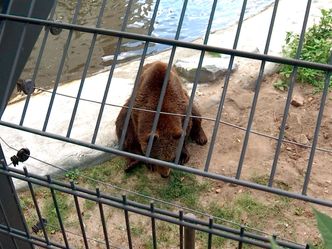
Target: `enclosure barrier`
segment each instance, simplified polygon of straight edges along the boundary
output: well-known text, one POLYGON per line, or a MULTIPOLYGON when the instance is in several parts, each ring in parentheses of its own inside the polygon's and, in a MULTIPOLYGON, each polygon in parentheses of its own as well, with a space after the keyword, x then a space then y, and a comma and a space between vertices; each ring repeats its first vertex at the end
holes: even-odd
MULTIPOLYGON (((174 40, 151 36, 158 11, 160 0, 156 0, 147 34, 138 34, 127 31, 127 23, 133 0, 128 2, 120 31, 100 27, 106 4, 106 0, 102 1, 98 18, 95 27, 88 27, 76 23, 82 2, 78 0, 75 6, 71 23, 53 21, 56 5, 53 6, 49 19, 26 15, 14 15, 10 13, 11 3, 8 7, 8 12, 0 14, 2 25, 0 32, 0 45, 4 44, 6 25, 15 24, 23 24, 24 30, 30 26, 46 27, 32 77, 32 84, 36 80, 36 76, 39 70, 45 47, 50 32, 55 34, 63 30, 69 30, 57 72, 46 115, 41 128, 32 128, 24 124, 31 97, 32 91, 28 91, 23 110, 17 123, 0 119, 0 125, 27 132, 117 155, 126 156, 151 164, 156 164, 201 176, 230 183, 326 206, 332 208, 332 200, 307 195, 315 154, 318 150, 323 153, 332 153, 331 148, 318 148, 318 140, 332 72, 332 55, 327 64, 305 61, 301 59, 301 53, 312 1, 308 0, 307 3, 295 58, 285 58, 268 54, 278 8, 279 0, 274 1, 272 14, 264 51, 262 54, 238 50, 237 48, 246 9, 247 1, 243 1, 241 12, 232 49, 207 45, 218 1, 214 0, 203 43, 199 44, 179 40, 182 25, 187 6, 189 0, 184 0, 174 40), (184 120, 183 131, 187 128, 190 118, 194 117, 191 113, 200 75, 200 71, 206 51, 225 54, 230 56, 229 63, 216 115, 213 119, 203 116, 202 119, 215 122, 206 160, 202 170, 178 164, 184 140, 186 134, 182 134, 177 150, 176 162, 165 162, 150 157, 151 150, 153 145, 153 139, 149 140, 146 155, 136 155, 122 150, 131 112, 135 110, 133 98, 127 107, 128 111, 118 149, 99 144, 96 141, 106 106, 112 106, 107 99, 118 57, 123 39, 130 39, 144 42, 143 50, 133 89, 133 97, 137 92, 137 87, 148 50, 149 44, 154 43, 170 45, 171 49, 167 71, 157 108, 153 122, 152 133, 156 130, 160 114, 179 115, 175 113, 162 113, 161 108, 177 47, 193 49, 201 52, 188 107, 184 120), (81 96, 97 37, 101 35, 110 36, 118 38, 112 64, 102 100, 95 102, 100 108, 91 140, 87 141, 72 138, 71 135, 79 104, 84 101, 93 101, 81 98, 81 96), (325 73, 324 86, 312 141, 310 145, 303 144, 286 139, 285 133, 297 72, 301 67, 319 70, 325 73), (68 128, 65 136, 47 131, 55 99, 59 96, 58 89, 74 31, 92 34, 91 44, 82 75, 81 81, 76 96, 61 95, 75 99, 75 103, 68 128), (252 126, 266 62, 271 62, 293 66, 285 107, 278 137, 253 130, 252 126), (243 127, 223 121, 222 116, 232 69, 236 57, 251 59, 261 62, 247 125, 243 127), (245 135, 236 173, 234 177, 211 172, 210 166, 218 131, 220 123, 244 131, 245 135), (248 146, 249 138, 251 134, 267 137, 277 142, 273 161, 267 185, 260 184, 241 179, 244 162, 248 146), (284 143, 302 147, 310 150, 309 158, 303 179, 302 189, 300 193, 284 190, 275 186, 275 176, 281 151, 281 147, 284 143)), ((69 184, 56 181, 49 176, 45 177, 29 173, 27 169, 21 171, 11 167, 7 167, 6 162, 2 159, 0 173, 14 195, 11 201, 16 205, 5 202, 6 193, 0 192, 1 204, 1 216, 0 233, 12 239, 13 248, 22 249, 19 243, 28 243, 32 248, 34 245, 46 248, 70 248, 63 227, 62 232, 65 246, 49 241, 34 193, 33 184, 49 188, 53 197, 54 205, 57 206, 55 190, 72 195, 78 215, 83 239, 87 249, 88 245, 77 197, 97 202, 100 208, 100 214, 104 229, 106 224, 103 215, 103 206, 110 206, 124 210, 124 219, 126 220, 128 245, 132 249, 130 230, 130 213, 134 213, 151 218, 151 228, 154 248, 157 247, 155 220, 161 220, 178 225, 180 233, 179 237, 181 248, 183 244, 183 228, 189 228, 207 233, 209 237, 207 248, 211 248, 211 236, 219 236, 239 242, 238 247, 242 248, 242 243, 254 245, 265 248, 270 248, 270 238, 248 232, 245 228, 235 229, 216 224, 212 220, 206 221, 188 217, 181 211, 174 213, 156 208, 152 202, 150 206, 144 205, 128 200, 126 196, 120 198, 104 195, 98 190, 93 192, 80 188, 73 183, 69 184), (8 210, 16 208, 18 216, 22 216, 19 207, 11 181, 12 178, 27 182, 29 187, 43 232, 44 239, 29 234, 23 218, 19 219, 20 226, 16 227, 11 223, 8 210)), ((17 68, 18 62, 24 65, 27 59, 21 56, 22 48, 26 42, 31 42, 26 30, 21 35, 14 53, 15 62, 10 65, 10 80, 1 82, 0 87, 6 86, 4 91, 0 90, 1 107, 0 116, 8 97, 8 93, 14 88, 14 78, 22 72, 23 67, 17 68)), ((277 239, 279 245, 290 248, 307 248, 309 247, 277 239)), ((37 2, 32 0, 30 7, 30 15, 37 2)), ((105 232, 105 243, 107 248, 111 247, 105 232)), ((61 217, 57 211, 60 227, 62 223, 61 217)), ((0 241, 0 249, 6 249, 0 241)))
MULTIPOLYGON (((8 216, 10 210, 17 206, 3 201, 9 195, 2 190, 0 194, 0 204, 1 213, 0 218, 3 217, 5 222, 0 224, 0 233, 10 237, 16 245, 12 248, 22 249, 27 247, 20 247, 18 242, 23 241, 32 246, 39 246, 43 248, 62 248, 64 249, 75 248, 75 246, 69 244, 63 224, 63 219, 61 216, 55 192, 64 193, 69 194, 73 198, 84 242, 85 248, 89 248, 84 226, 82 219, 82 214, 78 200, 78 198, 92 201, 98 204, 100 213, 100 217, 104 233, 104 246, 107 248, 118 248, 111 241, 107 232, 107 224, 104 214, 104 207, 108 206, 123 210, 123 218, 126 224, 126 229, 128 244, 128 248, 135 248, 132 244, 132 240, 130 226, 130 214, 132 213, 151 218, 151 231, 153 243, 153 248, 157 248, 158 241, 156 235, 156 221, 164 221, 169 223, 178 225, 179 229, 179 242, 180 248, 190 249, 195 248, 195 231, 200 231, 205 233, 209 236, 207 248, 211 248, 212 244, 212 236, 217 236, 238 242, 238 248, 242 248, 243 243, 258 246, 262 248, 271 248, 271 237, 247 231, 243 226, 237 229, 214 223, 213 217, 207 221, 199 219, 191 214, 186 214, 181 209, 177 212, 172 212, 155 207, 152 201, 149 206, 129 200, 125 194, 121 198, 103 194, 97 187, 96 192, 79 187, 73 182, 67 183, 54 179, 50 176, 40 176, 35 174, 29 173, 27 169, 21 170, 7 166, 5 159, 2 156, 1 161, 0 177, 11 179, 18 179, 27 183, 28 185, 33 202, 38 215, 39 224, 45 224, 40 226, 43 236, 35 236, 29 233, 30 228, 13 228, 9 221, 13 218, 8 216), (50 240, 46 229, 47 225, 43 220, 35 193, 35 189, 39 187, 46 187, 51 193, 65 245, 50 240)), ((279 239, 275 237, 276 242, 281 246, 288 248, 301 249, 310 247, 279 239)))

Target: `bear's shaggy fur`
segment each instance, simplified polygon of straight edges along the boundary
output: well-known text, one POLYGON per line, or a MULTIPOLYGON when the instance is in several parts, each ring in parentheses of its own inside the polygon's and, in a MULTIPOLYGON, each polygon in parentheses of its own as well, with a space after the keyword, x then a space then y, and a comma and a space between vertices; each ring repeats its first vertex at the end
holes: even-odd
MULTIPOLYGON (((154 138, 150 157, 166 161, 174 161, 176 153, 176 149, 181 136, 184 117, 177 115, 160 114, 159 120, 155 134, 151 133, 155 113, 138 110, 133 109, 130 119, 123 147, 123 150, 133 153, 144 155, 146 151, 148 142, 151 134, 154 138)), ((145 65, 140 79, 137 93, 134 104, 134 108, 156 111, 163 83, 167 68, 167 64, 158 61, 153 63, 145 65)), ((168 113, 180 114, 185 115, 189 103, 189 99, 188 95, 182 86, 182 82, 173 68, 170 73, 165 95, 161 111, 168 113)), ((189 135, 193 141, 200 145, 207 144, 207 138, 201 126, 201 118, 191 118, 186 133, 186 139, 189 135)), ((127 112, 127 108, 123 107, 118 116, 116 122, 116 131, 118 139, 120 139, 125 119, 127 112)), ((166 167, 157 166, 151 166, 158 171, 164 177, 169 177, 170 169, 166 167)), ((180 163, 186 163, 189 159, 189 154, 184 143, 181 154, 180 163)), ((129 158, 126 170, 127 172, 139 162, 129 158)), ((200 114, 195 104, 192 109, 192 115, 200 117, 200 114)), ((129 106, 130 98, 126 101, 125 106, 129 106)))

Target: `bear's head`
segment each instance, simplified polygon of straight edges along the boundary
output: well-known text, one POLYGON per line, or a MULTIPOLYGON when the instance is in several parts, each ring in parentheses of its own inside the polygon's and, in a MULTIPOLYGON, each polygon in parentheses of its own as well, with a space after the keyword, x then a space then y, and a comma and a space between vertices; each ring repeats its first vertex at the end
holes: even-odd
MULTIPOLYGON (((182 126, 181 117, 172 115, 161 114, 159 120, 156 131, 155 133, 151 134, 153 120, 154 118, 154 113, 150 113, 146 115, 142 115, 141 119, 139 123, 138 131, 138 136, 142 152, 146 154, 147 149, 150 138, 153 142, 150 157, 164 161, 172 162, 175 160, 177 148, 182 134, 182 126)), ((170 168, 165 167, 157 165, 153 166, 162 177, 168 177, 170 173, 170 168)))

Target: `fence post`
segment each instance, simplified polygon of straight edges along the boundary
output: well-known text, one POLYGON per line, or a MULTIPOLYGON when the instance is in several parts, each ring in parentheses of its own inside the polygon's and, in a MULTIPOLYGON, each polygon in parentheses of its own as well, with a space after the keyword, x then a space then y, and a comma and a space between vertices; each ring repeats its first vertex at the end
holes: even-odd
MULTIPOLYGON (((17 22, 13 21, 4 21, 1 17, 0 19, 0 78, 0 119, 2 115, 6 105, 16 85, 17 80, 20 76, 41 31, 43 26, 17 22)), ((8 14, 27 17, 33 0, 5 0, 3 4, 3 12, 8 14)), ((54 4, 54 0, 35 0, 34 7, 31 12, 31 18, 46 19, 48 16, 54 4)))
MULTIPOLYGON (((184 249, 195 249, 195 230, 192 228, 186 227, 185 225, 184 230, 184 249)), ((194 214, 188 213, 190 214, 185 215, 185 217, 194 219, 195 218, 196 218, 194 214)))
MULTIPOLYGON (((12 179, 10 176, 7 176, 0 173, 0 221, 0 225, 1 225, 19 230, 28 235, 27 237, 29 238, 29 234, 26 223, 24 218, 23 213, 19 204, 19 200, 14 187, 12 179)), ((15 239, 8 234, 9 230, 4 229, 0 229, 0 244, 3 249, 32 249, 34 248, 33 244, 19 239, 15 239)), ((0 168, 3 170, 7 170, 7 164, 3 152, 2 148, 0 143, 0 168)))

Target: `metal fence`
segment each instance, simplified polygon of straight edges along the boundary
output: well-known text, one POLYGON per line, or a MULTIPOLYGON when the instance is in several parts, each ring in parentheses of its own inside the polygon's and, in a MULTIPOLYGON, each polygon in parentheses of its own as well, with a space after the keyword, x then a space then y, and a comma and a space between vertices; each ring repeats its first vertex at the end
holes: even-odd
MULTIPOLYGON (((158 231, 155 224, 162 221, 178 226, 178 242, 179 248, 183 248, 190 249, 195 248, 195 232, 199 231, 207 234, 208 239, 203 247, 212 248, 213 244, 212 237, 220 237, 235 242, 234 246, 241 249, 245 245, 252 245, 264 248, 271 248, 271 241, 272 237, 267 234, 259 233, 255 230, 241 226, 237 227, 224 225, 215 222, 212 216, 205 219, 199 218, 183 210, 177 212, 173 212, 162 209, 155 206, 154 201, 147 205, 129 200, 126 195, 122 195, 122 198, 104 194, 97 187, 95 192, 78 186, 72 181, 68 183, 54 179, 50 176, 41 176, 30 173, 24 167, 24 171, 10 167, 6 163, 0 146, 0 156, 1 165, 0 174, 1 184, 3 191, 9 191, 6 193, 2 192, 0 196, 1 200, 0 205, 0 233, 3 239, 0 245, 7 249, 12 248, 35 248, 32 246, 38 246, 42 248, 61 248, 66 249, 79 247, 67 238, 70 231, 66 230, 61 212, 58 203, 57 196, 62 193, 69 194, 73 199, 80 227, 80 233, 75 235, 82 237, 84 248, 97 248, 91 243, 95 241, 99 248, 124 248, 124 245, 119 246, 112 242, 112 234, 109 233, 107 227, 109 218, 105 218, 104 209, 107 207, 113 207, 124 212, 122 218, 125 222, 126 245, 125 248, 137 248, 133 242, 131 231, 131 223, 130 216, 136 214, 142 218, 147 217, 151 220, 150 225, 150 229, 152 237, 152 248, 158 248, 158 237, 166 231, 158 231), (38 218, 37 224, 29 228, 24 221, 20 226, 14 223, 18 218, 11 215, 22 212, 19 210, 12 210, 13 207, 19 207, 19 204, 15 205, 4 201, 4 196, 14 196, 17 201, 19 199, 13 190, 13 186, 12 179, 16 179, 27 182, 31 198, 33 201, 33 207, 36 211, 38 218), (42 187, 48 189, 51 195, 61 233, 62 239, 56 238, 51 239, 50 233, 48 227, 47 220, 42 217, 40 203, 41 196, 36 196, 36 189, 42 187), (87 234, 83 220, 82 204, 80 205, 79 199, 92 201, 98 204, 100 214, 94 218, 100 217, 104 238, 91 238, 87 234), (32 234, 33 232, 37 233, 42 230, 42 235, 37 236, 32 234), (12 187, 7 190, 6 186, 12 187)), ((288 248, 309 248, 309 245, 302 245, 275 237, 272 238, 281 246, 288 248)))
MULTIPOLYGON (((43 123, 41 128, 32 128, 25 124, 26 117, 30 102, 32 92, 28 92, 22 112, 17 123, 0 120, 0 125, 70 143, 117 155, 129 157, 146 163, 155 164, 213 179, 326 206, 332 208, 332 200, 308 195, 307 192, 311 177, 314 160, 317 151, 330 155, 331 149, 317 147, 324 110, 326 103, 332 68, 332 55, 329 60, 329 64, 324 64, 301 60, 300 57, 311 6, 311 0, 307 1, 297 52, 295 58, 286 58, 269 55, 268 53, 278 8, 279 1, 275 0, 266 42, 264 53, 256 53, 237 50, 238 43, 244 18, 247 2, 243 1, 232 49, 207 45, 218 1, 214 0, 203 43, 199 44, 180 40, 181 29, 188 2, 184 0, 174 39, 160 38, 152 36, 153 27, 157 16, 160 0, 155 1, 147 35, 127 31, 127 22, 133 1, 129 1, 126 7, 126 14, 123 19, 121 30, 116 30, 101 28, 101 23, 107 1, 101 1, 99 15, 95 27, 76 24, 82 2, 78 0, 73 10, 72 22, 61 22, 53 21, 56 5, 50 11, 50 19, 32 15, 34 7, 38 2, 32 0, 29 13, 20 15, 10 13, 12 5, 15 1, 10 1, 7 13, 0 14, 2 25, 0 36, 0 44, 4 43, 9 25, 20 25, 23 30, 16 48, 11 55, 14 59, 8 70, 10 78, 5 82, 1 82, 1 102, 0 116, 4 110, 6 103, 19 75, 18 68, 23 46, 30 39, 28 29, 32 27, 47 27, 44 32, 39 54, 33 71, 32 82, 35 82, 50 32, 56 33, 62 30, 68 30, 68 35, 63 49, 54 84, 43 123), (192 109, 204 57, 207 52, 215 52, 230 56, 228 67, 215 118, 202 118, 214 123, 206 159, 201 168, 195 168, 185 165, 178 165, 179 159, 184 142, 184 136, 182 136, 177 148, 177 162, 168 162, 155 159, 150 157, 153 141, 149 141, 146 155, 133 154, 122 150, 97 143, 98 134, 105 112, 105 106, 117 106, 107 102, 109 92, 121 47, 124 39, 140 41, 144 44, 132 94, 136 96, 138 83, 150 44, 163 44, 171 47, 167 71, 154 119, 152 129, 152 133, 156 130, 166 90, 167 83, 177 48, 186 48, 200 51, 198 67, 190 97, 188 110, 184 118, 184 131, 188 127, 189 120, 192 116, 192 109), (72 131, 79 106, 85 100, 81 96, 97 37, 102 35, 118 38, 104 93, 100 101, 95 101, 99 106, 98 114, 90 141, 78 139, 71 137, 72 131), (307 145, 291 141, 285 138, 292 97, 298 70, 303 67, 323 71, 326 75, 314 132, 311 144, 307 145), (61 95, 57 92, 74 32, 88 33, 92 35, 91 45, 85 62, 80 84, 76 96, 64 96, 75 99, 68 128, 64 135, 48 131, 52 109, 56 98, 61 95), (257 104, 263 77, 266 62, 290 65, 293 67, 278 137, 252 129, 257 104), (223 121, 223 112, 234 61, 238 57, 261 62, 248 120, 245 127, 223 121), (210 167, 220 123, 245 132, 235 177, 211 172, 210 167), (275 152, 268 179, 267 185, 241 179, 244 163, 251 133, 276 141, 275 152), (292 192, 275 186, 275 177, 283 144, 290 144, 310 150, 309 157, 303 178, 303 184, 300 192, 292 192)), ((42 177, 10 168, 2 161, 1 175, 15 178, 28 182, 35 207, 38 213, 38 206, 35 200, 32 184, 48 187, 52 193, 56 207, 55 190, 73 195, 79 219, 81 219, 77 197, 88 199, 97 202, 100 207, 101 221, 105 227, 105 222, 102 212, 103 205, 109 205, 124 210, 124 217, 126 221, 129 247, 132 248, 130 230, 129 212, 151 217, 151 229, 154 247, 156 247, 156 231, 154 223, 156 219, 165 221, 178 225, 180 230, 179 240, 182 246, 183 226, 206 232, 209 236, 208 249, 211 245, 211 236, 219 236, 238 241, 241 249, 242 243, 246 243, 269 248, 269 238, 248 233, 244 228, 235 230, 214 224, 213 220, 203 221, 186 217, 183 213, 171 213, 149 206, 143 205, 123 199, 103 195, 98 192, 90 192, 75 186, 55 181, 48 177, 42 177)), ((47 248, 69 248, 67 242, 65 246, 50 242, 45 231, 42 239, 34 237, 25 230, 11 228, 6 221, 1 227, 1 233, 12 237, 15 244, 16 239, 47 248)), ((122 148, 131 113, 134 109, 134 97, 127 106, 128 110, 118 148, 122 148)), ((305 247, 277 240, 279 244, 291 248, 303 248, 305 247)), ((80 222, 86 249, 88 245, 82 222, 80 222)), ((105 244, 110 248, 107 236, 105 233, 105 244)), ((62 228, 63 238, 66 243, 66 234, 62 228)), ((4 212, 4 221, 9 219, 4 212)), ((62 223, 60 215, 58 223, 62 223)), ((41 223, 42 217, 38 215, 41 223)), ((17 245, 13 248, 21 248, 17 245)))

